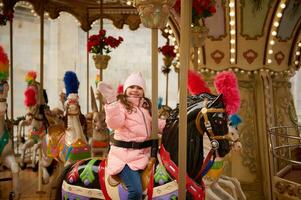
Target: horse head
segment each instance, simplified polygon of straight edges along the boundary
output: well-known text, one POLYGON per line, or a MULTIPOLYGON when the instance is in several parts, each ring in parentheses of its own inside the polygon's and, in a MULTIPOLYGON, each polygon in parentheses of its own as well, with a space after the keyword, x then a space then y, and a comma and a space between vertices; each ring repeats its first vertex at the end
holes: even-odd
POLYGON ((69 94, 66 101, 65 102, 65 107, 67 117, 68 115, 75 116, 79 116, 80 114, 80 108, 78 100, 79 99, 78 94, 74 93, 70 93, 72 94, 69 94))
MULTIPOLYGON (((187 104, 187 172, 190 177, 199 181, 202 173, 203 163, 205 159, 204 149, 207 144, 203 143, 207 135, 210 141, 209 147, 213 157, 217 156, 222 157, 229 153, 231 148, 230 143, 231 139, 228 128, 228 115, 236 112, 239 106, 239 98, 237 82, 234 74, 224 73, 218 74, 214 82, 219 95, 213 95, 202 79, 195 73, 189 72, 189 80, 194 79, 193 83, 188 85, 191 96, 188 97, 187 104)), ((165 148, 170 154, 170 158, 178 165, 178 134, 179 110, 177 105, 177 108, 171 111, 170 115, 167 120, 166 126, 162 138, 162 143, 165 148)))
POLYGON ((194 125, 201 136, 202 136, 205 132, 210 140, 213 150, 217 150, 218 156, 223 157, 230 152, 230 146, 229 142, 231 139, 228 130, 228 116, 225 109, 225 106, 222 99, 222 95, 217 96, 206 93, 203 93, 197 97, 198 101, 189 109, 193 109, 190 112, 188 109, 188 118, 195 117, 196 113, 195 123, 194 125))

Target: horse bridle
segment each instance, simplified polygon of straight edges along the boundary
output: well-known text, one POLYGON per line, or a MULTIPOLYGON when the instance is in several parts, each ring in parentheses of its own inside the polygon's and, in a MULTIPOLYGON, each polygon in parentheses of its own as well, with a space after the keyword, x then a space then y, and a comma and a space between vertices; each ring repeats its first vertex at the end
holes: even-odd
POLYGON ((39 108, 35 109, 35 112, 33 113, 30 112, 25 115, 30 116, 34 119, 38 121, 43 121, 43 117, 41 118, 36 117, 37 112, 39 112, 39 108))
POLYGON ((207 112, 208 113, 222 113, 226 112, 224 108, 207 108, 207 103, 205 103, 205 107, 204 107, 198 112, 195 123, 196 123, 196 127, 198 131, 202 136, 204 132, 201 127, 200 120, 203 116, 204 120, 204 124, 207 132, 208 132, 210 140, 212 141, 213 148, 218 148, 218 143, 217 140, 222 140, 226 139, 227 140, 231 140, 230 135, 229 137, 229 132, 225 135, 215 135, 213 132, 211 124, 208 118, 207 112), (217 143, 215 146, 214 143, 215 140, 217 143))
POLYGON ((67 102, 66 109, 66 115, 69 116, 78 116, 80 113, 80 107, 77 101, 73 100, 69 100, 69 102, 67 102), (77 105, 77 106, 79 109, 78 113, 69 113, 68 111, 70 104, 74 104, 77 105))
POLYGON ((207 108, 208 101, 205 98, 205 106, 198 112, 195 123, 197 129, 199 133, 203 136, 204 132, 201 127, 200 120, 203 116, 205 128, 208 134, 209 134, 209 138, 211 143, 211 149, 207 155, 200 170, 197 175, 196 178, 198 181, 202 177, 205 170, 212 156, 213 158, 213 163, 217 154, 213 153, 219 148, 219 144, 218 140, 222 140, 226 139, 227 140, 231 140, 229 131, 226 135, 215 135, 213 132, 212 127, 207 114, 210 113, 224 113, 226 112, 224 108, 207 108))

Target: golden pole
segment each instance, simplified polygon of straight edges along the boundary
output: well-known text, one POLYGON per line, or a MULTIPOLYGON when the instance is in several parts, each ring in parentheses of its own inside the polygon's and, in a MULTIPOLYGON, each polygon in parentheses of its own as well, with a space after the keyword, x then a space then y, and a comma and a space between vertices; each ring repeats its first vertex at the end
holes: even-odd
POLYGON ((151 138, 154 139, 158 139, 158 134, 157 136, 158 130, 158 111, 157 107, 158 93, 158 29, 151 29, 151 37, 152 45, 151 43, 152 55, 152 100, 152 133, 151 138))
MULTIPOLYGON (((102 19, 103 11, 103 0, 100 0, 100 30, 104 29, 103 28, 103 17, 102 19)), ((104 80, 103 79, 103 72, 101 68, 99 69, 99 73, 100 81, 104 80)), ((101 47, 101 51, 100 54, 103 55, 103 50, 101 47)))
MULTIPOLYGON (((86 60, 87 64, 87 76, 86 80, 87 82, 86 81, 87 87, 86 86, 87 93, 87 113, 89 113, 89 53, 87 52, 86 60)), ((89 38, 89 31, 87 31, 87 42, 89 38)))
POLYGON ((192 10, 192 0, 188 0, 186 1, 181 1, 181 18, 180 25, 181 29, 180 34, 180 90, 179 118, 179 138, 178 142, 179 150, 178 148, 179 172, 179 179, 178 183, 179 191, 179 200, 185 200, 186 196, 186 171, 187 149, 187 80, 189 64, 190 39, 191 35, 191 26, 190 28, 192 15, 191 8, 192 10))
MULTIPOLYGON (((14 117, 14 94, 13 73, 13 22, 11 19, 10 24, 10 75, 10 93, 11 98, 10 101, 10 112, 11 110, 10 116, 13 123, 14 117)), ((12 126, 12 133, 14 133, 14 126, 12 126)), ((13 150, 14 148, 14 140, 12 140, 13 150)))
MULTIPOLYGON (((44 0, 42 3, 40 14, 40 89, 39 94, 40 92, 40 97, 43 98, 44 79, 44 0)), ((42 150, 40 146, 39 151, 39 157, 38 176, 38 189, 37 193, 44 193, 44 191, 42 191, 42 170, 41 166, 42 160, 42 150)), ((42 101, 38 102, 41 103, 42 103, 42 101)))
POLYGON ((169 77, 169 73, 170 72, 166 73, 166 95, 165 93, 166 97, 166 102, 165 104, 167 107, 168 103, 168 91, 169 77))
POLYGON ((194 70, 197 71, 198 69, 198 47, 194 47, 194 70))

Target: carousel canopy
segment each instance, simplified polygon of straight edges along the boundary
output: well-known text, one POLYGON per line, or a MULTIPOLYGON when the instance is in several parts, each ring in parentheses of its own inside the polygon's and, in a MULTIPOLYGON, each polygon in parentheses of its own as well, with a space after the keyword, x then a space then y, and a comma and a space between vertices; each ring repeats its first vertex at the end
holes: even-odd
MULTIPOLYGON (((230 0, 226 2, 221 0, 216 0, 216 13, 211 17, 205 18, 204 23, 209 31, 204 47, 198 50, 198 67, 203 70, 213 72, 230 68, 237 70, 249 71, 266 70, 271 73, 283 72, 286 73, 292 73, 300 68, 301 59, 300 55, 301 41, 301 1, 297 0, 279 1, 260 1, 256 0, 248 1, 240 1, 230 0)), ((2 0, 2 4, 5 10, 12 10, 18 2, 24 2, 31 5, 37 14, 43 12, 48 13, 49 17, 53 19, 57 18, 61 12, 67 12, 73 15, 79 22, 83 30, 87 31, 91 29, 92 23, 101 17, 110 19, 117 28, 122 28, 126 23, 132 31, 140 27, 141 22, 136 8, 132 6, 131 1, 121 0, 104 0, 102 5, 99 0, 30 0, 26 1, 12 0, 2 0)), ((173 36, 177 39, 174 43, 179 44, 179 21, 180 17, 172 8, 169 25, 173 31, 173 36)))

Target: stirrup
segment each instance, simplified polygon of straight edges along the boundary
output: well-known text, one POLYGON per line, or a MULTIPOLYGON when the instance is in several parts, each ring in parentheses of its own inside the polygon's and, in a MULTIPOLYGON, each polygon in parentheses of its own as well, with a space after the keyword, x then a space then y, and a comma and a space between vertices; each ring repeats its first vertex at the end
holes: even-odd
POLYGON ((121 180, 118 175, 109 175, 107 179, 107 180, 110 185, 110 186, 115 187, 119 185, 121 181, 121 180))

